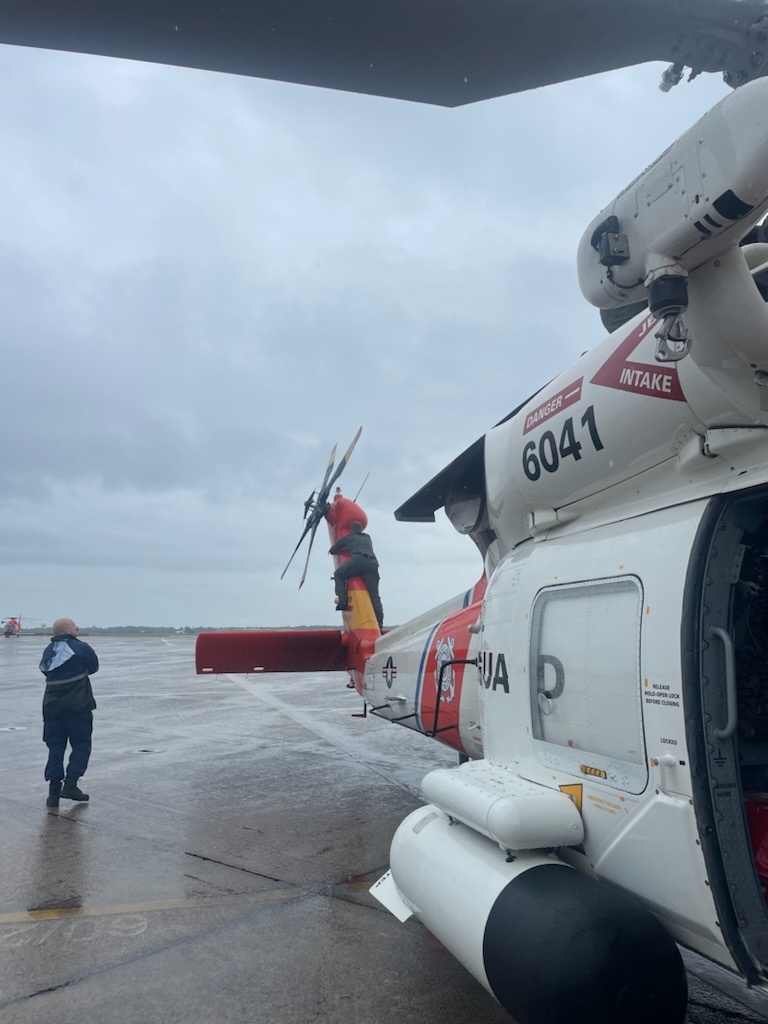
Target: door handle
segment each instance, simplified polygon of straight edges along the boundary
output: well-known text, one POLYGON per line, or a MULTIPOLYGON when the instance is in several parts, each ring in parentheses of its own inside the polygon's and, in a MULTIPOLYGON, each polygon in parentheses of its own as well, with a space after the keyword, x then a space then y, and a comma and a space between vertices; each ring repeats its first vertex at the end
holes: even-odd
POLYGON ((738 719, 737 695, 734 652, 733 643, 730 635, 725 629, 713 626, 710 630, 710 636, 719 638, 723 644, 725 661, 727 720, 724 728, 713 730, 714 739, 723 740, 730 738, 736 730, 738 719))

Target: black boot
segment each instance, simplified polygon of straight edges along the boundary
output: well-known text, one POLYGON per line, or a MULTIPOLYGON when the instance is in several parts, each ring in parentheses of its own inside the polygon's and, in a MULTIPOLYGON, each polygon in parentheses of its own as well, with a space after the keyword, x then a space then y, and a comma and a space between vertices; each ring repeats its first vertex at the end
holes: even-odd
POLYGON ((46 802, 46 806, 51 807, 58 807, 62 788, 62 781, 49 781, 49 794, 46 802))
POLYGON ((78 778, 66 777, 60 796, 64 798, 76 801, 89 801, 89 795, 81 791, 77 786, 78 778))

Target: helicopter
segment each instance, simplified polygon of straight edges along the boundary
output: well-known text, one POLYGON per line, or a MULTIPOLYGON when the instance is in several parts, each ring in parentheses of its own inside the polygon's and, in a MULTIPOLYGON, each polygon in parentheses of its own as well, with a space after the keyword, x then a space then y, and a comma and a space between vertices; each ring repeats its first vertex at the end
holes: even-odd
MULTIPOLYGON (((650 59, 670 60, 660 85, 672 89, 686 73, 721 71, 734 90, 597 212, 583 234, 576 263, 583 296, 600 310, 608 335, 481 437, 396 510, 399 521, 431 522, 439 509, 478 550, 480 577, 467 591, 401 626, 381 631, 362 581, 352 579, 340 630, 200 634, 196 653, 198 672, 346 671, 367 712, 440 741, 458 752, 458 766, 429 773, 422 783, 427 803, 402 822, 391 843, 390 869, 371 891, 397 918, 418 918, 521 1024, 573 1021, 683 1021, 687 986, 677 944, 696 951, 756 987, 768 984, 768 722, 764 637, 768 610, 768 309, 768 246, 762 220, 768 210, 768 84, 765 80, 768 7, 757 0, 652 1, 629 11, 603 1, 458 5, 437 19, 429 3, 394 4, 361 20, 360 5, 335 0, 322 5, 234 5, 212 37, 213 6, 201 5, 179 26, 169 5, 96 11, 89 3, 19 10, 0 29, 4 42, 71 48, 71 18, 81 21, 88 50, 456 105, 650 59)), ((333 452, 320 487, 305 503, 304 543, 326 521, 333 546, 367 516, 361 506, 332 489, 341 475, 333 452)))
MULTIPOLYGON (((597 214, 584 232, 578 254, 579 285, 613 331, 457 457, 395 512, 399 521, 430 521, 439 509, 478 548, 484 571, 469 591, 403 625, 380 633, 365 586, 353 578, 343 630, 200 634, 196 654, 198 672, 347 670, 367 712, 454 747, 460 764, 428 773, 421 784, 426 805, 405 818, 392 839, 389 870, 371 891, 398 919, 418 918, 521 1024, 574 1020, 682 1022, 686 1013, 686 978, 677 944, 692 949, 756 986, 768 983, 768 649, 768 391, 768 237, 762 223, 768 208, 768 80, 758 78, 725 97, 597 214)), ((367 514, 339 490, 331 500, 333 452, 320 488, 306 501, 303 541, 326 519, 333 548, 367 514)))
MULTIPOLYGON (((577 264, 582 292, 616 329, 479 439, 396 511, 401 521, 428 521, 442 507, 458 532, 472 539, 482 557, 483 575, 468 592, 400 627, 380 633, 362 582, 353 580, 343 630, 200 634, 197 643, 197 671, 301 671, 345 668, 367 711, 452 746, 461 758, 456 768, 432 771, 421 782, 427 804, 406 819, 393 837, 390 870, 373 888, 374 895, 401 921, 415 915, 522 1024, 558 1020, 564 1004, 575 1021, 684 1020, 687 988, 676 943, 694 950, 758 986, 768 979, 768 715, 764 638, 768 613, 768 405, 764 388, 768 382, 768 241, 762 221, 768 209, 768 81, 759 79, 725 97, 597 214, 583 234, 577 264)), ((320 488, 305 504, 306 525, 299 544, 326 519, 334 547, 366 513, 339 492, 330 500, 333 454, 320 488)))
POLYGON ((21 632, 21 616, 9 616, 2 621, 3 627, 3 636, 6 638, 18 637, 21 632))

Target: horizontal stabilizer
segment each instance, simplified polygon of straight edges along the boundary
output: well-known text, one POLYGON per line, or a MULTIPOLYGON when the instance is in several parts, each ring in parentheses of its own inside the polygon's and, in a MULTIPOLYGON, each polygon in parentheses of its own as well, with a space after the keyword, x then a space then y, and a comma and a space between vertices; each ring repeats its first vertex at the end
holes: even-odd
POLYGON ((323 629, 311 630, 284 630, 226 631, 199 634, 196 643, 196 670, 198 674, 209 673, 294 672, 321 671, 343 671, 346 667, 347 648, 344 634, 339 630, 323 629))

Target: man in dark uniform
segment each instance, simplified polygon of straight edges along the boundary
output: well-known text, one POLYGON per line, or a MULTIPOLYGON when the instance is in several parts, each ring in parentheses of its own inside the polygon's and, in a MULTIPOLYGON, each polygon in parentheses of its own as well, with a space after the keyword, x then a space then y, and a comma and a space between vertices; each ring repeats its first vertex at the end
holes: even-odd
POLYGON ((78 628, 72 618, 59 618, 53 624, 53 637, 45 650, 39 667, 47 679, 43 701, 43 738, 48 747, 49 755, 45 770, 45 778, 49 783, 48 807, 58 807, 60 797, 77 801, 88 801, 89 796, 78 788, 78 780, 85 773, 90 756, 93 718, 92 712, 96 705, 89 677, 99 669, 98 657, 90 645, 77 638, 78 628), (64 761, 67 743, 72 747, 65 777, 64 761))
POLYGON ((345 551, 351 556, 334 571, 335 590, 337 598, 337 610, 343 611, 349 608, 348 601, 347 580, 351 577, 360 577, 367 588, 380 629, 383 628, 383 611, 379 593, 379 564, 374 552, 370 536, 363 532, 362 524, 358 521, 353 521, 350 525, 350 533, 336 541, 328 552, 333 555, 345 551))

